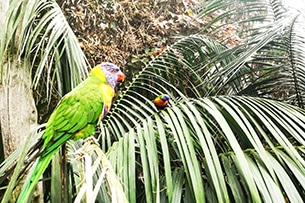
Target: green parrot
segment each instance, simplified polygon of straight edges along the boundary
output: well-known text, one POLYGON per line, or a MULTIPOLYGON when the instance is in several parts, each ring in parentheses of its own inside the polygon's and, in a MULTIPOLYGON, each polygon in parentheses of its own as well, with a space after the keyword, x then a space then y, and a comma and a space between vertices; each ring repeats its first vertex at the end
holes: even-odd
POLYGON ((46 125, 45 131, 41 138, 43 142, 41 154, 34 170, 30 178, 26 183, 21 192, 17 201, 18 203, 22 203, 27 201, 40 178, 48 166, 53 156, 67 140, 71 139, 75 140, 87 138, 87 137, 95 133, 95 127, 99 122, 108 112, 111 106, 112 100, 115 94, 115 87, 117 82, 124 81, 125 75, 120 70, 118 66, 108 62, 105 62, 92 69, 87 79, 85 80, 70 92, 63 97, 51 115, 46 125))

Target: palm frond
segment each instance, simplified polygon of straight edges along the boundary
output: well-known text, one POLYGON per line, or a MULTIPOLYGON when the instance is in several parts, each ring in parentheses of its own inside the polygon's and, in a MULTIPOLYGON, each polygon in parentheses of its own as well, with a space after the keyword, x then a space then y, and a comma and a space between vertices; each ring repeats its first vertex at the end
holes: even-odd
MULTIPOLYGON (((222 94, 238 94, 250 86, 256 77, 254 73, 261 70, 252 68, 247 64, 251 58, 255 56, 260 49, 276 38, 276 33, 282 30, 282 26, 277 26, 272 30, 264 34, 261 41, 252 44, 251 48, 243 46, 233 49, 229 49, 219 43, 211 38, 201 35, 194 35, 183 38, 168 48, 144 68, 120 94, 120 95, 106 119, 104 119, 101 135, 103 146, 103 150, 110 146, 112 136, 122 135, 135 126, 142 120, 157 111, 152 102, 152 101, 158 94, 165 93, 171 96, 173 105, 182 99, 189 97, 198 98, 209 95, 222 94)), ((118 137, 113 138, 118 140, 118 137)))
MULTIPOLYGON (((303 77, 302 65, 304 60, 302 48, 303 48, 304 36, 302 28, 304 27, 304 16, 297 13, 289 11, 285 8, 280 0, 264 1, 238 1, 234 0, 222 1, 215 0, 208 3, 199 8, 199 16, 216 16, 214 20, 204 29, 207 35, 220 32, 223 26, 238 23, 234 28, 242 30, 234 32, 243 40, 241 44, 232 48, 228 49, 222 53, 218 53, 219 58, 227 58, 230 54, 235 56, 234 60, 229 64, 221 64, 221 68, 219 65, 215 77, 218 81, 214 80, 218 94, 233 94, 258 96, 282 100, 292 104, 296 104, 303 108, 303 77), (228 89, 225 87, 229 85, 228 89)), ((219 60, 215 57, 214 60, 216 65, 219 60)), ((207 66, 213 67, 213 63, 207 66)), ((209 95, 212 95, 214 91, 211 91, 209 95)))
POLYGON ((303 156, 305 138, 304 123, 305 113, 300 109, 283 103, 257 98, 233 96, 217 96, 219 97, 185 100, 176 105, 151 115, 117 141, 108 151, 109 159, 124 185, 142 185, 145 193, 137 193, 133 190, 126 191, 129 195, 131 202, 138 196, 137 202, 157 201, 164 198, 170 201, 177 199, 189 198, 194 202, 226 202, 230 200, 249 202, 262 202, 269 201, 285 202, 285 198, 295 202, 303 200, 304 185, 298 177, 304 175, 305 163, 303 156), (173 170, 179 168, 184 171, 178 181, 176 175, 181 172, 173 170), (133 157, 130 161, 126 161, 129 157, 133 157))
POLYGON ((299 107, 304 108, 304 98, 305 90, 304 83, 305 85, 304 76, 305 74, 304 70, 305 64, 305 60, 304 51, 305 45, 304 38, 305 40, 304 19, 305 21, 304 17, 305 16, 299 15, 294 18, 294 19, 293 23, 290 28, 289 32, 289 36, 287 39, 287 43, 289 56, 289 60, 293 79, 293 83, 295 87, 295 95, 292 99, 296 101, 291 101, 291 103, 296 103, 299 107))
POLYGON ((128 202, 126 198, 121 184, 109 161, 103 152, 98 145, 92 144, 89 140, 84 142, 82 146, 78 145, 81 143, 73 144, 71 142, 69 146, 71 170, 71 180, 75 180, 69 185, 75 187, 75 193, 71 196, 76 195, 74 202, 81 202, 85 201, 90 202, 128 202), (75 148, 76 145, 80 148, 75 148))
POLYGON ((14 68, 12 61, 19 63, 30 64, 30 68, 33 76, 33 87, 36 88, 40 85, 45 86, 49 97, 54 81, 59 87, 59 91, 61 95, 68 91, 79 83, 87 74, 87 66, 85 57, 72 30, 66 20, 60 8, 55 1, 50 0, 36 1, 20 1, 16 0, 11 2, 5 21, 5 25, 1 31, 0 61, 1 67, 0 71, 1 79, 1 83, 7 83, 9 70, 14 68))
MULTIPOLYGON (((199 5, 197 9, 198 16, 201 17, 205 16, 209 19, 212 18, 209 23, 201 30, 211 36, 214 36, 222 32, 223 29, 228 29, 235 30, 235 32, 227 32, 230 33, 235 34, 243 40, 245 41, 250 38, 254 39, 256 35, 261 34, 269 29, 273 22, 282 19, 286 14, 286 10, 283 5, 281 0, 274 0, 270 1, 264 0, 227 0, 223 1, 219 0, 213 0, 203 4, 199 5)), ((228 38, 233 37, 229 35, 228 38)), ((227 39, 223 39, 223 43, 224 41, 227 39)))
MULTIPOLYGON (((303 32, 297 32, 293 29, 297 27, 303 27, 300 23, 304 22, 302 16, 296 16, 275 22, 269 28, 269 30, 256 35, 255 39, 250 39, 247 43, 231 48, 226 47, 212 38, 201 35, 194 35, 185 37, 167 49, 140 72, 122 93, 122 97, 113 109, 115 111, 119 109, 129 111, 140 106, 144 108, 134 116, 150 114, 153 107, 150 101, 156 95, 162 93, 166 93, 174 97, 185 98, 185 96, 199 98, 199 97, 220 94, 228 94, 249 95, 270 98, 276 98, 293 104, 298 103, 301 108, 302 103, 300 95, 302 95, 302 66, 304 57, 302 57, 302 46, 303 32), (296 47, 291 40, 297 40, 301 45, 296 47), (128 99, 123 96, 128 94, 128 99)), ((126 129, 134 126, 138 121, 127 122, 122 118, 119 119, 123 122, 119 129, 126 129)), ((115 115, 119 117, 129 117, 122 111, 115 115)), ((117 134, 121 130, 115 129, 117 134)), ((132 116, 127 120, 132 120, 132 116)))
POLYGON ((8 157, 2 162, 0 166, 0 170, 1 184, 7 179, 9 179, 9 183, 6 188, 5 192, 2 199, 2 202, 7 202, 12 199, 12 193, 17 184, 18 185, 22 183, 21 182, 25 178, 24 176, 30 169, 33 164, 35 160, 31 160, 35 157, 35 155, 33 155, 34 157, 27 157, 29 151, 32 150, 37 150, 32 148, 37 144, 37 142, 42 135, 43 131, 38 130, 42 128, 46 125, 41 125, 36 128, 32 130, 30 134, 27 137, 25 142, 23 146, 18 148, 8 157), (26 163, 28 164, 23 164, 26 163))
MULTIPOLYGON (((103 149, 110 147, 112 136, 116 136, 123 135, 144 119, 156 112, 157 110, 152 101, 155 97, 163 93, 170 95, 173 105, 180 100, 184 100, 187 96, 199 98, 203 96, 210 88, 210 84, 200 85, 204 83, 204 78, 202 78, 202 72, 201 65, 210 62, 210 58, 225 49, 225 48, 214 40, 200 35, 195 35, 182 39, 167 49, 154 60, 145 67, 127 86, 120 94, 108 115, 103 121, 100 137, 103 144, 103 149)), ((224 61, 230 61, 224 58, 224 61)), ((118 139, 118 136, 113 139, 118 139)))

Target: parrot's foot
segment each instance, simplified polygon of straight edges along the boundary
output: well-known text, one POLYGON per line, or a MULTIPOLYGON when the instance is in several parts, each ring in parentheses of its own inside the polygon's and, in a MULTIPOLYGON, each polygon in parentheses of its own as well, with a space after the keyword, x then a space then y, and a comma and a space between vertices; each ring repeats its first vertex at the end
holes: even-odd
POLYGON ((92 144, 96 144, 97 146, 101 146, 100 145, 98 141, 94 136, 90 136, 84 140, 84 143, 88 142, 92 144))

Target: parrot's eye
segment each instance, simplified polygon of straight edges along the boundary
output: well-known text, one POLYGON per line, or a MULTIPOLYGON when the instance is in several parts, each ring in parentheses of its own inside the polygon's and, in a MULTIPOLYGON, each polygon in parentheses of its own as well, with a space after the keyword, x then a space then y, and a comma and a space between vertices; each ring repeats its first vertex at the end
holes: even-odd
POLYGON ((111 73, 118 72, 118 69, 112 68, 109 70, 111 73))

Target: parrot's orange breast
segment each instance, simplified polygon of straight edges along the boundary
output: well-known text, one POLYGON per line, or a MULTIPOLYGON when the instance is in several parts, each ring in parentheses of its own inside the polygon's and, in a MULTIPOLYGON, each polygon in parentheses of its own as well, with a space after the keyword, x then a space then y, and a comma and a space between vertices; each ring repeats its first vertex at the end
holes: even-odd
POLYGON ((154 104, 159 107, 165 107, 168 103, 170 101, 166 100, 166 101, 161 100, 163 99, 157 98, 154 100, 154 104))

